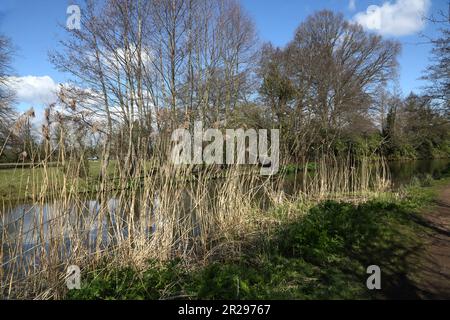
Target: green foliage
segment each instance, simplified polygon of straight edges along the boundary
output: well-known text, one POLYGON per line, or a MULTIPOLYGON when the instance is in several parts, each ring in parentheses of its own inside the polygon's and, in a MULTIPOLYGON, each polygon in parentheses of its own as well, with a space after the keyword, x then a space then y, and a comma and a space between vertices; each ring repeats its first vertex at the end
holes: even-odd
POLYGON ((130 268, 109 271, 105 273, 96 273, 84 282, 83 289, 69 292, 68 298, 75 299, 152 299, 186 297, 197 299, 314 299, 381 298, 377 294, 370 291, 365 287, 366 267, 372 264, 377 264, 383 269, 383 294, 388 296, 398 284, 399 278, 407 272, 406 253, 412 247, 417 245, 411 212, 428 198, 416 190, 406 202, 383 201, 379 200, 359 205, 329 201, 312 208, 304 218, 293 222, 286 222, 273 235, 270 239, 262 238, 255 244, 256 248, 245 251, 242 256, 215 262, 195 270, 187 270, 178 260, 161 265, 150 263, 149 268, 142 273, 130 268))
POLYGON ((413 146, 407 143, 403 142, 399 143, 400 142, 391 142, 387 147, 385 150, 385 153, 390 160, 409 160, 416 159, 419 157, 417 152, 413 146))
POLYGON ((281 167, 280 170, 282 173, 286 173, 288 174, 290 173, 301 172, 305 170, 305 167, 309 171, 313 171, 317 169, 317 163, 313 162, 310 162, 305 166, 300 165, 296 164, 288 164, 281 167))
POLYGON ((374 133, 366 135, 354 135, 354 133, 350 133, 352 134, 347 134, 334 142, 334 149, 336 154, 350 154, 358 158, 367 157, 373 155, 380 155, 380 148, 382 145, 382 136, 378 133, 374 133))
POLYGON ((383 131, 383 135, 386 139, 385 152, 389 159, 429 159, 450 157, 449 144, 450 140, 448 119, 434 107, 429 97, 419 96, 412 93, 397 106, 389 110, 383 131))
POLYGON ((136 269, 129 267, 92 273, 84 282, 84 286, 79 290, 75 290, 69 291, 68 299, 104 299, 108 300, 123 299, 131 299, 135 300, 144 299, 158 299, 163 297, 168 293, 175 294, 181 290, 181 281, 186 275, 185 271, 181 266, 179 260, 175 260, 159 266, 155 261, 149 261, 149 267, 144 273, 139 273, 136 269))

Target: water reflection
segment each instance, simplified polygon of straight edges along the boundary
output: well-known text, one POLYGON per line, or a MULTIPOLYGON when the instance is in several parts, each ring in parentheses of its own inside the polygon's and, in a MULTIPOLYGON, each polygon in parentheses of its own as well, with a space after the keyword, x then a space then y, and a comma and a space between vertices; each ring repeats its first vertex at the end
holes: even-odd
POLYGON ((389 167, 391 172, 392 180, 394 187, 398 187, 402 185, 405 185, 410 183, 414 177, 422 178, 430 174, 433 178, 437 179, 441 178, 443 174, 450 171, 450 159, 436 159, 434 160, 426 160, 404 161, 393 161, 389 163, 389 167))

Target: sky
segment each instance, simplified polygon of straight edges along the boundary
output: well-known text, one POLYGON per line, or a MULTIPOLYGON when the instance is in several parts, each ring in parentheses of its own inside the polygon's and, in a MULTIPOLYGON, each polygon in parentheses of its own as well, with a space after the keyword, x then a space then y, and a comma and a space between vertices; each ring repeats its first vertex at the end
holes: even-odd
MULTIPOLYGON (((448 10, 448 0, 281 0, 240 0, 244 8, 255 22, 260 42, 271 42, 277 46, 283 47, 292 39, 296 28, 310 15, 319 10, 326 9, 342 13, 347 20, 360 23, 366 30, 400 42, 403 48, 399 60, 399 85, 404 95, 412 91, 419 91, 424 84, 419 78, 429 62, 430 46, 420 34, 433 37, 439 34, 435 26, 424 20, 422 16, 429 16, 441 10, 448 10)), ((54 92, 58 85, 69 80, 70 75, 58 72, 48 60, 48 52, 57 49, 59 40, 64 39, 65 33, 62 28, 68 17, 66 12, 69 5, 78 2, 67 0, 0 0, 0 32, 10 37, 17 50, 13 62, 15 88, 20 110, 25 110, 32 106, 38 111, 54 100, 54 92)))

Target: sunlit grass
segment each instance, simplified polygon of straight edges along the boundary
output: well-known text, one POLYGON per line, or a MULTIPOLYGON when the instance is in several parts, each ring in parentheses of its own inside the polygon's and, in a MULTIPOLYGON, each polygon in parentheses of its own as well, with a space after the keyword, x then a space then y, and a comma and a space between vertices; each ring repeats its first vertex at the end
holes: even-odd
MULTIPOLYGON (((54 186, 56 187, 62 184, 65 173, 61 166, 50 166, 46 168, 42 166, 36 166, 32 168, 27 167, 23 168, 20 164, 16 164, 16 168, 4 169, 0 169, 0 201, 13 203, 21 201, 26 202, 32 200, 32 195, 33 191, 41 187, 45 181, 50 187, 54 186)), ((81 183, 86 192, 97 185, 100 172, 100 167, 101 163, 98 161, 89 161, 89 175, 86 177, 71 176, 71 180, 73 184, 81 183)), ((112 161, 108 167, 108 175, 113 178, 116 168, 116 161, 112 161)))

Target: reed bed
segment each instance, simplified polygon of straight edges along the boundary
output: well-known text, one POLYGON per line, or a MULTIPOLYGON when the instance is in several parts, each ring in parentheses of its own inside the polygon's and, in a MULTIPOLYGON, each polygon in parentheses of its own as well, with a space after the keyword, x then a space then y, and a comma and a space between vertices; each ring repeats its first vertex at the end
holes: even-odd
POLYGON ((317 158, 314 170, 305 168, 299 176, 298 189, 289 194, 284 191, 285 176, 281 174, 270 177, 259 176, 259 168, 234 166, 224 169, 218 166, 205 167, 162 165, 157 166, 151 161, 138 161, 134 175, 125 174, 118 164, 106 180, 81 177, 84 163, 73 156, 64 159, 56 169, 47 166, 45 160, 39 164, 42 168, 32 167, 28 175, 22 175, 26 186, 29 203, 20 205, 4 201, 0 215, 0 294, 1 298, 58 299, 64 297, 66 292, 65 279, 67 267, 71 265, 79 265, 83 271, 127 265, 144 268, 149 259, 162 261, 179 257, 188 264, 204 263, 222 256, 239 255, 242 245, 254 235, 263 233, 278 221, 271 214, 272 207, 313 203, 326 199, 360 198, 364 199, 389 188, 389 177, 385 161, 341 159, 331 156, 317 158), (36 170, 42 170, 38 185, 32 180, 37 174, 36 170))

